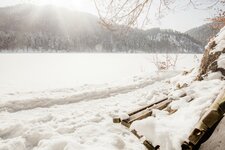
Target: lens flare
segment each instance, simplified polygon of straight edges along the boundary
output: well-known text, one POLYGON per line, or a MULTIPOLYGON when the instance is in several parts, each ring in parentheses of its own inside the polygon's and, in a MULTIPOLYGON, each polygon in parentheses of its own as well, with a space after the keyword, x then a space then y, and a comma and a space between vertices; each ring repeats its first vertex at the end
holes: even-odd
POLYGON ((37 0, 39 1, 34 1, 34 3, 42 5, 54 5, 56 6, 63 7, 75 10, 85 10, 87 9, 84 1, 80 0, 37 0))

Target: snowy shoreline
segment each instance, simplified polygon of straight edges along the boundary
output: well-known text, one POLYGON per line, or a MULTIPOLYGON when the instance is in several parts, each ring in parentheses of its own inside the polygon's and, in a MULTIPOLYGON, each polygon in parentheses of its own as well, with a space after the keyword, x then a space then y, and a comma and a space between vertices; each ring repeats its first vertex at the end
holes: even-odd
MULTIPOLYGON (((142 150, 146 149, 137 138, 123 126, 112 124, 112 118, 144 106, 155 102, 160 98, 171 92, 173 97, 179 96, 179 91, 173 92, 179 79, 180 84, 188 83, 195 76, 191 74, 187 77, 180 74, 183 70, 189 70, 199 63, 196 59, 196 55, 181 55, 178 61, 184 63, 178 63, 176 70, 160 72, 156 72, 155 67, 150 60, 151 55, 113 55, 100 55, 105 58, 101 61, 99 55, 96 59, 90 55, 84 57, 86 59, 77 59, 82 55, 70 56, 50 55, 44 56, 40 54, 35 55, 36 59, 30 54, 23 54, 17 57, 18 62, 15 63, 14 57, 9 56, 0 55, 0 61, 5 63, 0 63, 0 70, 2 71, 0 83, 3 88, 0 92, 1 97, 0 108, 0 149, 15 150, 13 149, 24 150, 58 150, 65 149, 69 150, 80 149, 110 149, 114 150, 129 149, 134 150, 138 149, 142 150), (81 60, 80 65, 85 64, 86 68, 77 68, 76 64, 81 60), (88 85, 82 81, 96 81, 88 85), (61 78, 62 74, 68 75, 68 78, 61 78), (46 61, 50 58, 54 58, 54 61, 46 61), (76 84, 78 79, 83 84, 76 84), (39 84, 35 80, 39 81, 40 88, 35 87, 39 84), (43 64, 35 64, 41 60, 43 64), (59 64, 56 68, 52 68, 55 64, 59 64), (105 80, 110 81, 118 81, 105 83, 105 80), (31 72, 25 72, 29 68, 31 72), (84 75, 85 73, 89 76, 77 76, 84 75), (102 71, 97 73, 94 71, 102 71), (55 78, 50 78, 54 75, 55 78)), ((201 103, 205 99, 198 99, 199 95, 198 88, 191 87, 184 92, 188 92, 192 88, 193 97, 197 99, 196 103, 201 103)), ((188 100, 188 96, 183 99, 179 99, 170 105, 173 108, 178 108, 188 100)), ((190 123, 183 134, 174 139, 179 141, 184 138, 191 125, 190 123)), ((209 85, 203 86, 203 91, 208 89, 208 87, 218 83, 218 80, 212 80, 209 85)), ((154 116, 161 116, 166 118, 166 114, 156 111, 154 116)), ((208 107, 210 101, 205 106, 201 105, 195 109, 208 107)), ((187 111, 181 111, 177 116, 181 116, 187 111)), ((176 141, 175 145, 171 143, 166 143, 170 145, 175 146, 180 143, 176 141)), ((189 120, 193 125, 193 122, 198 116, 189 120)), ((163 126, 161 130, 166 130, 167 126, 163 126)), ((216 90, 212 90, 214 96, 216 90)), ((186 104, 187 109, 190 104, 186 104)), ((157 135, 161 137, 161 132, 157 135)), ((153 134, 157 129, 154 128, 153 134)), ((165 135, 165 138, 169 136, 165 135)), ((174 141, 170 139, 168 141, 174 141)))

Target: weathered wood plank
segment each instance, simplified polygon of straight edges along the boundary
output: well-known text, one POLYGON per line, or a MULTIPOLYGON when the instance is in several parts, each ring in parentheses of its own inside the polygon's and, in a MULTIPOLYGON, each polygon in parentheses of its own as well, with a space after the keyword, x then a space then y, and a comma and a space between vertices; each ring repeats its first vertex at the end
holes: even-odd
POLYGON ((221 119, 223 119, 225 111, 225 89, 223 89, 217 97, 206 113, 203 115, 195 127, 195 128, 190 135, 188 139, 188 142, 184 142, 182 146, 182 149, 185 150, 191 150, 196 148, 197 147, 198 147, 205 141, 209 138, 214 131, 218 124, 220 125, 221 123, 221 119))

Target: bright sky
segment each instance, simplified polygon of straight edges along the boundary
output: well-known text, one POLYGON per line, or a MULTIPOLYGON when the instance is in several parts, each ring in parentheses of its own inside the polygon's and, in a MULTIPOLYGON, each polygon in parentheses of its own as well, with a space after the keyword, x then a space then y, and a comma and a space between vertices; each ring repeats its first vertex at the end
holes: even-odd
MULTIPOLYGON (((153 27, 168 28, 173 29, 179 31, 184 32, 191 28, 199 26, 203 24, 207 23, 206 18, 213 17, 216 11, 212 10, 197 10, 192 8, 188 8, 190 9, 176 11, 168 13, 164 18, 159 21, 157 20, 153 20, 152 24, 147 27, 149 28, 153 27)), ((31 0, 29 1, 34 1, 39 4, 52 4, 65 7, 76 10, 91 13, 97 16, 97 13, 94 5, 93 0, 31 0)), ((2 7, 22 3, 29 0, 0 0, 0 6, 2 7)))

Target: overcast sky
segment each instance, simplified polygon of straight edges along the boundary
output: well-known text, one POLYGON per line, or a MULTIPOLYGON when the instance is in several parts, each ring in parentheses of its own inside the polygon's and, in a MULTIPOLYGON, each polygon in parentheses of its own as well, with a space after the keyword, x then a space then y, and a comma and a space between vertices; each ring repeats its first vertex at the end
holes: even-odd
MULTIPOLYGON (((189 8, 185 10, 177 10, 172 12, 172 11, 167 14, 166 14, 164 18, 160 20, 153 20, 152 23, 147 28, 157 27, 164 28, 168 28, 183 32, 187 31, 187 30, 201 25, 207 23, 206 19, 210 17, 213 17, 215 13, 215 9, 205 10, 198 10, 193 8, 189 8)), ((87 12, 97 15, 94 4, 92 0, 35 0, 40 4, 50 4, 48 3, 59 5, 65 7, 69 7, 80 11, 87 12)), ((17 4, 22 3, 27 0, 0 0, 0 6, 3 7, 17 4)))

